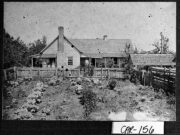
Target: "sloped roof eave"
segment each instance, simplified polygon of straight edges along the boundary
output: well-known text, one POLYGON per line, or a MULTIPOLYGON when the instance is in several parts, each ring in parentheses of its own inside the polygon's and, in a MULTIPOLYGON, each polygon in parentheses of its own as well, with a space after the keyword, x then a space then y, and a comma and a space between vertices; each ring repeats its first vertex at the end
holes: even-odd
POLYGON ((51 43, 42 50, 40 51, 40 55, 41 54, 46 50, 57 40, 59 36, 57 36, 51 43))
POLYGON ((36 55, 32 55, 29 57, 36 58, 56 58, 57 56, 57 54, 34 54, 36 55))

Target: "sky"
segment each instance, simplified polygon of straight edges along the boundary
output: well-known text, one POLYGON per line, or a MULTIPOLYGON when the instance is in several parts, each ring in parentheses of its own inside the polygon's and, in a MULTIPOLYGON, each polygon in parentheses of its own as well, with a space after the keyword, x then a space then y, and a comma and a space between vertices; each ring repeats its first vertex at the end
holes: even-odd
POLYGON ((163 32, 164 35, 169 38, 169 50, 176 51, 176 2, 4 2, 4 27, 7 32, 11 35, 16 38, 18 37, 26 43, 34 42, 36 40, 40 38, 44 35, 47 37, 47 43, 50 43, 58 34, 58 26, 64 26, 64 34, 67 38, 84 39, 90 39, 101 38, 105 35, 107 35, 109 39, 131 39, 134 46, 135 46, 140 50, 142 49, 147 51, 154 49, 152 42, 160 40, 160 32, 163 32))

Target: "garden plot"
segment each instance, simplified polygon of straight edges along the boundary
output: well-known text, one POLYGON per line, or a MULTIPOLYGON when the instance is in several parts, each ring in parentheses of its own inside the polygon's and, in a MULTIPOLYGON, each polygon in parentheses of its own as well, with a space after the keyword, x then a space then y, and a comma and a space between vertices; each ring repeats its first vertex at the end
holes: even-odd
POLYGON ((17 85, 12 85, 5 87, 8 94, 6 98, 3 99, 3 119, 30 120, 95 120, 132 121, 172 121, 176 120, 176 115, 175 96, 171 95, 168 96, 161 90, 157 92, 151 87, 144 86, 140 85, 136 85, 128 81, 129 80, 123 81, 118 80, 112 81, 104 80, 100 80, 96 78, 86 78, 82 77, 74 79, 66 79, 54 77, 48 79, 42 79, 41 81, 25 80, 21 80, 21 83, 11 83, 17 85))

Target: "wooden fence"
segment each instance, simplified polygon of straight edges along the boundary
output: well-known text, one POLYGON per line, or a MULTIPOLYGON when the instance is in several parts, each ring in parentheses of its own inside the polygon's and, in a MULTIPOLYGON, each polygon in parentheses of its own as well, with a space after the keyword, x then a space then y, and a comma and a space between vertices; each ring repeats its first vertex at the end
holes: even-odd
POLYGON ((156 67, 152 67, 151 70, 151 72, 153 76, 152 82, 152 86, 156 88, 161 88, 165 90, 166 91, 171 92, 175 92, 175 82, 176 74, 176 70, 172 69, 162 68, 156 67))
MULTIPOLYGON (((67 71, 63 70, 60 70, 56 68, 22 68, 14 67, 9 69, 4 69, 4 76, 5 80, 9 80, 19 78, 29 78, 38 77, 49 78, 53 76, 60 76, 73 77, 71 78, 75 77, 75 78, 80 76, 80 75, 84 76, 86 72, 79 69, 72 69, 67 71), (9 77, 10 75, 9 73, 10 69, 12 70, 11 75, 11 77, 9 77)), ((93 76, 91 77, 102 78, 117 78, 121 79, 125 78, 124 69, 112 68, 95 68, 93 71, 93 76)))
POLYGON ((101 68, 103 69, 99 68, 95 68, 97 69, 94 69, 94 73, 93 77, 99 77, 108 78, 109 76, 109 78, 124 79, 126 77, 125 73, 125 69, 123 68, 101 68))
POLYGON ((16 73, 15 75, 16 69, 16 67, 10 67, 12 68, 4 69, 3 71, 4 75, 4 79, 7 80, 12 80, 16 78, 16 73))
POLYGON ((171 92, 175 92, 175 85, 176 71, 175 69, 171 69, 156 67, 151 67, 149 71, 150 72, 144 72, 144 76, 142 71, 136 71, 137 77, 140 81, 141 84, 144 85, 152 86, 156 89, 160 89, 160 88, 166 91, 171 92))

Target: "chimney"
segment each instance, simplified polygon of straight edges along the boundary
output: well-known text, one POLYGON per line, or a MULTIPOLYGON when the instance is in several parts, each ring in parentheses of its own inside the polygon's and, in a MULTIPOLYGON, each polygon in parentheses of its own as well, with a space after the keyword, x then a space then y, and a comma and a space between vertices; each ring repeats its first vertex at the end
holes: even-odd
POLYGON ((58 41, 58 52, 59 52, 63 53, 64 51, 64 27, 60 26, 61 27, 58 27, 59 36, 58 41))
POLYGON ((107 35, 104 35, 103 38, 103 40, 107 40, 107 35))

